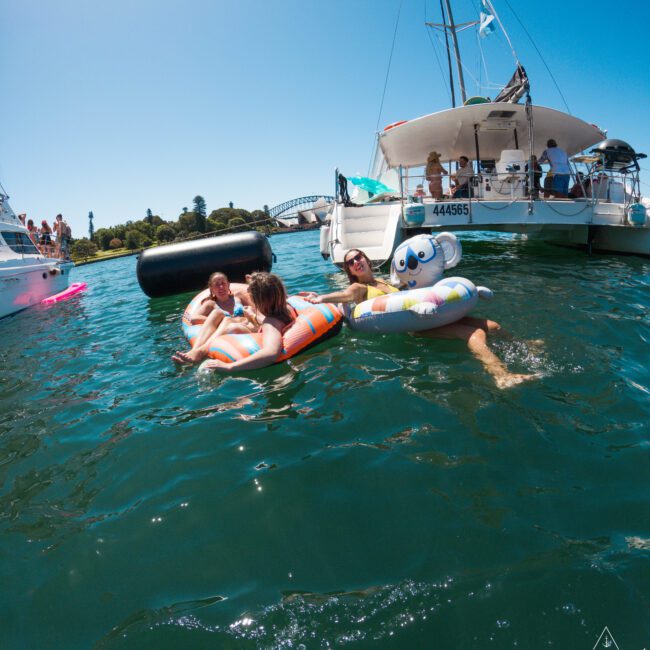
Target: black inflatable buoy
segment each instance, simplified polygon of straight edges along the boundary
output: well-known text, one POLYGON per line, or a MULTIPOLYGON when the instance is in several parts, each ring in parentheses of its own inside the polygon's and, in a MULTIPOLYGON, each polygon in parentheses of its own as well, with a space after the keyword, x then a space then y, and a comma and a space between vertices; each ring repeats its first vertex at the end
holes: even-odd
POLYGON ((267 237, 260 232, 250 231, 150 248, 142 252, 137 262, 137 279, 144 293, 150 297, 161 297, 204 288, 211 273, 218 271, 225 272, 231 282, 243 282, 246 274, 255 271, 271 271, 273 254, 267 237))

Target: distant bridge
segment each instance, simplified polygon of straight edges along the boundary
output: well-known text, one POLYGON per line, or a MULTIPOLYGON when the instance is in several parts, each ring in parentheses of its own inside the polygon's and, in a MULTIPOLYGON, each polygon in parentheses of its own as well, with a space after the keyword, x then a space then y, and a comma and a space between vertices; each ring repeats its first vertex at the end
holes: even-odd
POLYGON ((314 202, 321 198, 322 198, 328 203, 332 203, 336 197, 324 195, 311 195, 297 198, 287 201, 268 210, 268 214, 273 218, 276 218, 284 214, 289 217, 289 215, 285 213, 290 213, 290 216, 297 216, 297 213, 312 208, 314 202))

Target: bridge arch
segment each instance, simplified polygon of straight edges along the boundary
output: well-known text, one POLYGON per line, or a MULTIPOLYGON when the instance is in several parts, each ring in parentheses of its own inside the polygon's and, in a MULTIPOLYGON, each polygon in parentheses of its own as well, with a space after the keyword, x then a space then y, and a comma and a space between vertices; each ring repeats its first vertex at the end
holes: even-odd
POLYGON ((283 215, 288 216, 294 216, 302 210, 310 209, 315 201, 322 198, 328 203, 334 202, 335 198, 334 196, 320 195, 313 195, 300 197, 289 200, 268 210, 269 217, 276 218, 283 215))

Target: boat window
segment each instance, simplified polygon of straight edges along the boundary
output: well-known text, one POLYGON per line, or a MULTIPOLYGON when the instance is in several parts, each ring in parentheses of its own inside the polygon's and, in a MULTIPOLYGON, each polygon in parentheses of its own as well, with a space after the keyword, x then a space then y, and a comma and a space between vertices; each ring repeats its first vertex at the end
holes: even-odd
POLYGON ((23 254, 39 254, 38 250, 27 235, 21 232, 7 231, 2 231, 0 234, 8 246, 15 252, 23 254))
POLYGON ((491 111, 488 115, 487 119, 494 118, 503 119, 507 119, 513 117, 516 113, 516 111, 502 110, 494 110, 496 111, 491 111))

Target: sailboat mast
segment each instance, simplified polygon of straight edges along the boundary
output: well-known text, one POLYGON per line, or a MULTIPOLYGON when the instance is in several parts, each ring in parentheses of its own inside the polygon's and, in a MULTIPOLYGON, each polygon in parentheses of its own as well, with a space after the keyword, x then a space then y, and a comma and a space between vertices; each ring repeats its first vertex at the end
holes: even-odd
POLYGON ((457 38, 456 30, 450 4, 450 0, 445 0, 449 21, 455 53, 461 96, 463 103, 467 100, 466 94, 459 49, 457 38))
POLYGON ((443 2, 443 0, 440 0, 440 5, 442 17, 442 21, 445 37, 446 50, 447 54, 450 84, 452 107, 453 109, 456 105, 455 98, 455 88, 452 69, 451 56, 448 39, 448 35, 445 12, 443 2))

